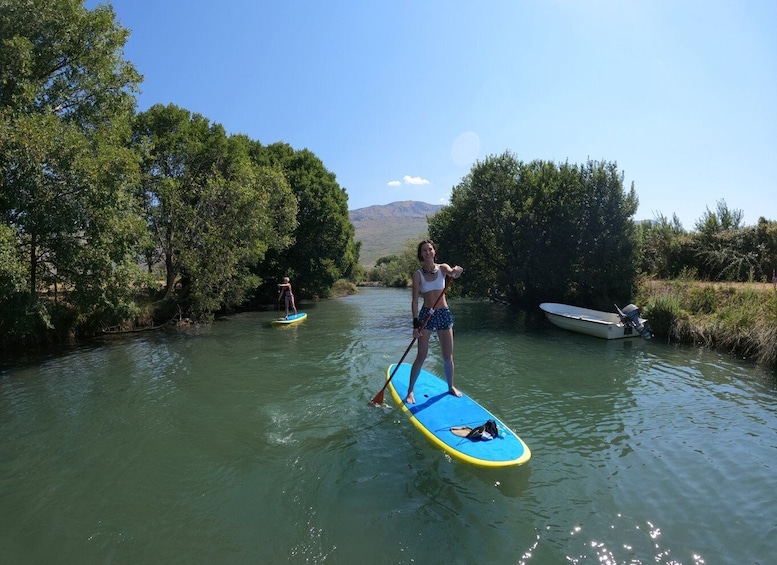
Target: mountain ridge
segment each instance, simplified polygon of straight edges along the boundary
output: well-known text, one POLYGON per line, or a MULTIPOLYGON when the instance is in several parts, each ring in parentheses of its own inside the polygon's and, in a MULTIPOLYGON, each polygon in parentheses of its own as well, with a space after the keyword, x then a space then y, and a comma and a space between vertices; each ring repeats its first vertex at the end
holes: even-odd
POLYGON ((359 263, 368 268, 374 266, 375 262, 381 257, 401 252, 404 244, 410 239, 426 237, 428 226, 427 219, 441 209, 443 205, 436 205, 418 201, 407 200, 394 202, 384 205, 374 205, 349 211, 349 217, 355 229, 354 239, 361 242, 361 249, 359 263))

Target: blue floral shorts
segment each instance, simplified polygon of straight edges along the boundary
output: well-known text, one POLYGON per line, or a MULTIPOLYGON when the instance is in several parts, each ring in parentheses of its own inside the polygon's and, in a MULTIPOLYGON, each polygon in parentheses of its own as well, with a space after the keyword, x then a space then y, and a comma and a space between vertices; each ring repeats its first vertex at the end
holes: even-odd
MULTIPOLYGON (((426 325, 424 329, 433 330, 445 330, 453 328, 453 317, 448 307, 435 310, 426 325)), ((419 319, 422 324, 431 310, 430 308, 423 306, 419 312, 419 319)))

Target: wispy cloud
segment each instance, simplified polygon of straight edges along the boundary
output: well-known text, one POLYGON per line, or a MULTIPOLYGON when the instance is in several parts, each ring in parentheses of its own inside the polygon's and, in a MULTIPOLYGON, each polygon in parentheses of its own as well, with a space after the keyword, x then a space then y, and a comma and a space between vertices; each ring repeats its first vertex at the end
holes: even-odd
POLYGON ((389 186, 400 186, 401 184, 401 182, 397 180, 393 180, 389 182, 386 184, 389 186))

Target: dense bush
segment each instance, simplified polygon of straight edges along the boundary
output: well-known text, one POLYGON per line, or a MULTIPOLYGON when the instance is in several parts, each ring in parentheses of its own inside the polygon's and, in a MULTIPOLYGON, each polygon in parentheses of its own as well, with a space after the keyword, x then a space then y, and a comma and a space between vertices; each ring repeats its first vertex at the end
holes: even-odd
POLYGON ((615 163, 589 161, 583 165, 561 164, 542 161, 522 162, 509 152, 477 163, 459 185, 453 188, 450 205, 442 208, 430 221, 429 234, 449 256, 450 262, 467 266, 467 276, 462 278, 461 286, 467 294, 528 304, 543 301, 574 301, 595 305, 630 299, 635 279, 636 244, 632 217, 638 207, 634 187, 624 191, 622 174, 615 163))

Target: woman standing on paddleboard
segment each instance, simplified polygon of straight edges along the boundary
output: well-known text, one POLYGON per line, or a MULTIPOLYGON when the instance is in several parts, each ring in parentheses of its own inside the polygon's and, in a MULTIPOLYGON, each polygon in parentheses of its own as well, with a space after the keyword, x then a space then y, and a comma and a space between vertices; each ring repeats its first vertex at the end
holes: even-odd
POLYGON ((435 264, 436 244, 430 240, 425 240, 419 243, 417 250, 418 259, 423 263, 422 268, 414 272, 413 277, 411 307, 413 315, 413 335, 418 341, 417 356, 412 366, 405 403, 415 404, 413 389, 428 352, 429 343, 432 332, 436 330, 441 346, 445 374, 450 393, 460 398, 461 394, 454 386, 453 337, 453 318, 444 295, 446 277, 458 278, 465 270, 460 266, 450 267, 447 263, 435 264), (419 296, 423 296, 423 306, 418 310, 419 296), (431 312, 431 315, 423 329, 421 324, 431 312))
POLYGON ((292 289, 289 277, 284 277, 283 283, 278 284, 279 291, 278 302, 283 297, 285 297, 285 309, 286 319, 288 319, 289 313, 289 309, 290 303, 296 316, 297 311, 294 299, 294 295, 292 289))

